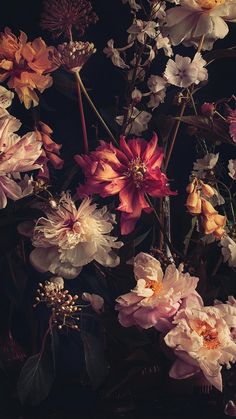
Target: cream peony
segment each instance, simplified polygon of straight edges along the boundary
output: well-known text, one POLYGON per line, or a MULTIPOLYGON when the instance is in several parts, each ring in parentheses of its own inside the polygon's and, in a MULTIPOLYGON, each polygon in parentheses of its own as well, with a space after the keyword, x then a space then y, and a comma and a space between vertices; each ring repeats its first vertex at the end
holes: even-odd
POLYGON ((203 36, 204 36, 204 41, 202 47, 203 50, 211 50, 215 41, 224 38, 227 34, 229 30, 226 21, 234 22, 236 19, 236 0, 180 0, 180 5, 169 9, 166 13, 166 29, 171 41, 174 46, 182 43, 186 46, 198 46, 203 36))
POLYGON ((94 260, 104 266, 113 267, 119 265, 119 257, 111 250, 114 248, 119 249, 124 243, 115 240, 117 239, 109 235, 115 222, 115 217, 108 213, 106 206, 98 210, 95 204, 91 204, 90 198, 85 198, 77 209, 69 194, 63 192, 57 208, 46 210, 46 216, 42 217, 38 220, 34 229, 32 242, 36 248, 31 252, 30 259, 33 266, 40 272, 45 272, 49 271, 64 278, 69 279, 75 278, 80 272, 83 266, 94 260))

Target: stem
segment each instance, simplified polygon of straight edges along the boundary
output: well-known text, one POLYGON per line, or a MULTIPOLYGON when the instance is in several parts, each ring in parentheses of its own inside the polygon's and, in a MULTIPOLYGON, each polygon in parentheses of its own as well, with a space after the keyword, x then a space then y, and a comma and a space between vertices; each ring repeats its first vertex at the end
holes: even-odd
POLYGON ((118 145, 117 141, 104 120, 100 114, 92 100, 89 95, 81 79, 79 72, 76 72, 76 78, 80 87, 88 102, 98 118, 101 123, 111 138, 113 140, 114 144, 118 145))
POLYGON ((160 229, 163 235, 165 241, 172 255, 172 258, 174 253, 182 258, 183 258, 183 255, 174 248, 169 239, 163 227, 159 216, 148 195, 145 192, 145 197, 148 203, 153 210, 154 214, 156 218, 160 229))
POLYGON ((77 83, 77 89, 79 108, 80 112, 81 120, 82 127, 83 137, 84 153, 87 154, 89 150, 88 143, 87 133, 85 117, 84 113, 82 97, 81 92, 79 77, 79 73, 77 72, 75 72, 75 76, 77 83))
POLYGON ((198 114, 195 103, 193 96, 193 95, 190 89, 187 89, 189 95, 192 103, 195 114, 195 115, 199 115, 198 114))

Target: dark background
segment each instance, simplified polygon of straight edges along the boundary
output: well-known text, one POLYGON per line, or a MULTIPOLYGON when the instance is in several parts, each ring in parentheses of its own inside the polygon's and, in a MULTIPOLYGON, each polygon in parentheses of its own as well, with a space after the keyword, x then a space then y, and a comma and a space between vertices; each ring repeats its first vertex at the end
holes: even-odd
MULTIPOLYGON (((71 340, 65 336, 60 354, 61 368, 57 382, 48 400, 36 409, 21 409, 17 402, 8 397, 9 388, 4 384, 0 397, 0 419, 28 419, 49 418, 53 419, 109 417, 142 418, 164 417, 170 419, 186 417, 201 418, 209 418, 212 414, 216 418, 224 417, 221 411, 217 411, 216 404, 211 410, 211 397, 205 395, 202 399, 175 394, 171 400, 167 399, 160 406, 155 393, 150 403, 136 400, 137 410, 127 414, 127 407, 122 411, 122 405, 115 411, 100 409, 98 401, 99 396, 85 387, 81 387, 76 380, 76 373, 81 370, 80 360, 75 361, 75 352, 80 357, 82 352, 80 340, 75 337, 71 340)), ((99 17, 98 23, 90 28, 83 39, 93 41, 98 51, 89 61, 82 73, 83 80, 103 116, 116 133, 117 128, 112 118, 117 106, 117 100, 125 86, 122 75, 103 54, 103 49, 110 38, 114 38, 116 46, 123 46, 126 41, 125 29, 130 25, 132 20, 128 6, 123 6, 121 0, 92 0, 94 9, 99 17)), ((54 129, 54 141, 62 144, 62 155, 65 160, 65 165, 63 171, 52 174, 59 190, 63 182, 67 177, 73 164, 73 155, 82 152, 82 135, 80 127, 80 120, 73 77, 60 70, 53 75, 54 83, 53 87, 45 91, 41 100, 40 114, 38 109, 26 111, 16 98, 11 112, 23 122, 23 129, 33 129, 34 120, 38 118, 47 123, 54 129)), ((185 128, 181 128, 170 166, 168 175, 172 182, 172 188, 179 191, 179 196, 172 199, 173 227, 173 242, 180 247, 183 239, 183 227, 186 217, 184 206, 185 197, 184 192, 196 153, 194 138, 187 135, 185 128)), ((49 46, 54 44, 49 35, 40 29, 39 20, 43 2, 39 0, 7 0, 0 6, 0 31, 9 26, 16 35, 20 29, 27 33, 29 40, 41 35, 49 46)), ((209 82, 206 88, 196 96, 199 104, 236 94, 236 61, 232 59, 225 59, 210 65, 209 70, 209 82)), ((103 128, 97 126, 95 118, 85 102, 85 108, 91 149, 97 144, 97 137, 106 138, 103 128)), ((215 48, 222 48, 236 45, 236 26, 231 25, 230 35, 225 39, 216 43, 215 48)), ((170 95, 165 104, 158 108, 157 113, 172 114, 176 111, 172 103, 173 95, 170 95)), ((167 58, 161 55, 157 63, 152 66, 152 74, 161 75, 167 58)), ((231 147, 225 145, 220 148, 223 157, 236 158, 231 147)), ((27 333, 24 329, 23 320, 21 325, 19 320, 15 326, 21 330, 19 335, 27 341, 27 333)), ((177 51, 184 55, 194 55, 193 50, 180 47, 177 51)), ((81 178, 80 172, 75 179, 75 185, 81 178)))

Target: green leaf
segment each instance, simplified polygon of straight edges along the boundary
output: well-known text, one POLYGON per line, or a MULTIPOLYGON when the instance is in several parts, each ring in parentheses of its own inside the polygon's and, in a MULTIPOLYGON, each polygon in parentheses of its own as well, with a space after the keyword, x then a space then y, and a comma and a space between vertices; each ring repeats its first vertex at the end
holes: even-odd
POLYGON ((84 330, 81 330, 81 337, 83 342, 84 348, 86 367, 88 375, 94 388, 98 388, 106 378, 108 374, 108 364, 105 355, 104 348, 102 343, 101 336, 96 336, 84 330))
POLYGON ((21 371, 17 385, 17 390, 19 398, 22 404, 26 403, 32 405, 37 405, 42 401, 47 398, 53 384, 55 375, 54 364, 50 347, 49 347, 44 350, 43 354, 37 354, 28 358, 21 371))

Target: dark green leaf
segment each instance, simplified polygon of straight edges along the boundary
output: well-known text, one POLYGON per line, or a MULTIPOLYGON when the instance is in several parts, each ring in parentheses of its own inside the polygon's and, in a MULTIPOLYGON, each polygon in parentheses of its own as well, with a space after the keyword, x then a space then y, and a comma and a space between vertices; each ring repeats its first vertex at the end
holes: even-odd
POLYGON ((54 379, 54 367, 52 355, 50 348, 47 348, 42 355, 38 354, 32 356, 27 360, 22 369, 20 374, 17 386, 18 395, 21 402, 23 404, 37 405, 47 397, 49 393, 53 383, 54 379))

